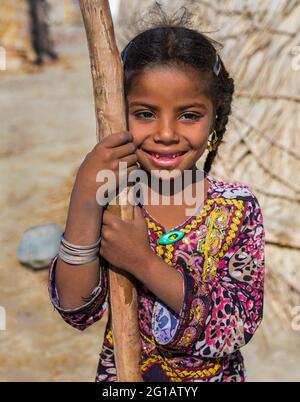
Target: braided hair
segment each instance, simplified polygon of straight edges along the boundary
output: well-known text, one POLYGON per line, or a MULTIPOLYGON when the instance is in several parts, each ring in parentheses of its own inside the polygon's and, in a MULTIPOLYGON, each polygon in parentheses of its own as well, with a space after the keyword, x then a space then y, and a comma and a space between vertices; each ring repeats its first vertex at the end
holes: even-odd
POLYGON ((208 174, 218 151, 219 145, 223 142, 223 138, 231 111, 231 106, 234 89, 234 81, 229 75, 222 61, 219 56, 215 47, 218 43, 205 35, 193 29, 185 27, 180 24, 168 23, 165 17, 163 23, 143 31, 130 41, 121 54, 124 67, 124 90, 126 99, 130 91, 134 78, 147 67, 151 67, 162 65, 190 66, 200 73, 202 79, 205 84, 204 93, 212 102, 214 110, 214 115, 213 128, 216 132, 215 150, 209 152, 205 161, 203 170, 208 174))

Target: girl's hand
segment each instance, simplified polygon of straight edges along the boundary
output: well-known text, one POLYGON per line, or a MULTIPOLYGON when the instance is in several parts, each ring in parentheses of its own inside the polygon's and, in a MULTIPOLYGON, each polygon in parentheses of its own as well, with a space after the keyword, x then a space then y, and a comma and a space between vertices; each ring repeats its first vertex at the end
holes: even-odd
MULTIPOLYGON (((106 198, 118 191, 119 177, 119 162, 127 162, 127 175, 132 171, 138 168, 137 163, 138 159, 136 153, 137 146, 134 144, 132 134, 127 131, 123 131, 103 138, 86 156, 78 170, 74 187, 74 193, 80 193, 82 197, 91 201, 96 205, 96 194, 101 185, 105 184, 106 191, 105 196, 106 198), (96 181, 97 173, 103 170, 109 170, 115 179, 115 183, 111 181, 106 183, 106 181, 100 182, 96 181)), ((127 178, 122 176, 122 181, 127 178)))
POLYGON ((106 259, 109 263, 134 275, 135 270, 142 264, 145 263, 145 259, 152 257, 153 253, 149 244, 147 223, 143 215, 142 209, 138 206, 134 206, 134 217, 133 221, 123 221, 121 218, 106 210, 104 211, 103 215, 101 236, 102 236, 100 247, 100 255, 106 259))

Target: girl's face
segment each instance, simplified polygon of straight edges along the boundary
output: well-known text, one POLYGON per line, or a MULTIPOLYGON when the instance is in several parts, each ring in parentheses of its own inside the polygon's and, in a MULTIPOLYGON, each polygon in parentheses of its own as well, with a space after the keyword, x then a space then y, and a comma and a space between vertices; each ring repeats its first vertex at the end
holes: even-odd
POLYGON ((191 68, 185 71, 175 67, 165 66, 161 66, 147 69, 135 78, 130 91, 127 97, 129 130, 133 135, 135 144, 139 147, 136 152, 141 167, 150 174, 155 174, 153 170, 166 170, 171 171, 178 168, 181 172, 185 170, 196 169, 196 163, 206 149, 208 138, 213 126, 213 105, 211 101, 204 93, 203 89, 204 85, 197 71, 191 68))

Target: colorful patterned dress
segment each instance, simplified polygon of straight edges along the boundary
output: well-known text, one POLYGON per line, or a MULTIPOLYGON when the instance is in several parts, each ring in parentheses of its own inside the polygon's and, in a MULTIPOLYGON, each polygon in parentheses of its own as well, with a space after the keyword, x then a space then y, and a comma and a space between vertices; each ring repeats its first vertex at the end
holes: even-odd
MULTIPOLYGON (((144 209, 144 215, 148 225, 149 240, 152 250, 168 264, 181 273, 184 279, 184 302, 181 312, 177 314, 140 283, 138 289, 138 313, 142 350, 140 366, 144 381, 187 382, 245 382, 245 370, 240 348, 249 342, 262 320, 263 312, 265 234, 261 209, 256 197, 247 185, 240 183, 231 183, 206 176, 210 184, 205 202, 198 210, 196 215, 191 216, 183 223, 173 228, 184 232, 185 236, 177 242, 167 245, 159 245, 158 240, 167 230, 144 209)), ((109 304, 108 299, 107 261, 100 257, 101 269, 100 282, 91 295, 90 301, 78 308, 70 310, 60 308, 58 295, 55 285, 56 256, 52 262, 49 275, 49 292, 52 303, 66 322, 79 330, 84 330, 102 317, 109 304)), ((116 381, 116 373, 110 320, 108 320, 95 381, 116 381)))

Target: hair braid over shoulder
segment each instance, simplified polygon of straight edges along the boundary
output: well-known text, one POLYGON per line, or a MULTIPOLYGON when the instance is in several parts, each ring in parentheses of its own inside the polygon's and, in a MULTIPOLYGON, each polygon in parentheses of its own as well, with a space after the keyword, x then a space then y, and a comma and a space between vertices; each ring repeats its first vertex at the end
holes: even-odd
POLYGON ((204 171, 208 174, 210 171, 215 158, 217 155, 219 147, 223 142, 223 137, 226 131, 226 127, 232 110, 231 106, 234 92, 234 79, 230 78, 228 73, 222 64, 222 67, 220 72, 219 83, 219 88, 218 92, 220 95, 220 99, 218 99, 218 105, 216 108, 216 114, 217 116, 214 127, 217 136, 216 149, 209 152, 205 161, 204 166, 204 171))

